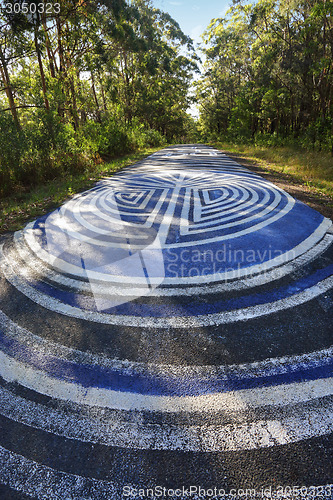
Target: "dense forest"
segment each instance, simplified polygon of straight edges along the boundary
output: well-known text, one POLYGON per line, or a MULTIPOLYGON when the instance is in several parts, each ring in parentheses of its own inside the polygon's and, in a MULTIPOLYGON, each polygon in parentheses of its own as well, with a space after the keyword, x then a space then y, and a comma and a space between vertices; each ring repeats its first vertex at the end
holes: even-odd
POLYGON ((156 146, 182 138, 193 125, 190 117, 186 112, 189 106, 189 88, 193 73, 197 68, 197 59, 191 39, 184 34, 177 23, 166 13, 152 7, 151 1, 137 0, 127 3, 123 0, 62 0, 55 2, 6 0, 2 5, 0 24, 0 189, 4 194, 14 183, 32 184, 68 173, 80 171, 104 155, 117 155, 149 145, 156 146))
POLYGON ((197 94, 201 109, 201 128, 208 137, 219 137, 227 135, 232 138, 242 140, 246 139, 279 144, 297 140, 299 144, 318 149, 333 149, 333 2, 326 0, 260 0, 249 5, 241 0, 235 0, 225 17, 212 20, 204 35, 203 51, 206 57, 205 73, 197 85, 197 94))
POLYGON ((200 50, 195 50, 193 42, 170 15, 156 8, 151 0, 0 0, 0 194, 9 194, 14 186, 32 186, 67 174, 74 175, 90 168, 103 159, 149 146, 156 147, 169 143, 217 140, 223 138, 276 145, 292 142, 318 150, 333 150, 332 130, 333 65, 333 2, 326 0, 259 0, 254 3, 234 0, 225 17, 212 20, 204 34, 200 50), (189 108, 194 99, 200 110, 200 118, 196 121, 189 115, 189 108), (200 56, 205 62, 199 77, 200 56))

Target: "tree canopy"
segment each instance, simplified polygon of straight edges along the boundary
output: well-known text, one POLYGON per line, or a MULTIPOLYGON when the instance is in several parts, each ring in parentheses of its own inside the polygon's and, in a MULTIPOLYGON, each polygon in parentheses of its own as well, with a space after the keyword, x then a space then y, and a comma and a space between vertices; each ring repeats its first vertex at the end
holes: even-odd
POLYGON ((193 97, 193 77, 199 60, 190 38, 183 33, 179 25, 169 14, 154 7, 152 0, 2 0, 0 7, 0 192, 7 192, 15 183, 30 184, 84 168, 104 155, 117 155, 147 145, 162 145, 166 142, 227 137, 242 140, 282 141, 291 138, 318 149, 333 148, 332 132, 333 62, 333 2, 326 0, 258 0, 254 3, 234 0, 225 17, 213 19, 204 34, 201 50, 205 59, 202 75, 195 83, 195 98, 200 108, 199 130, 188 113, 193 97))
POLYGON ((90 117, 100 122, 102 114, 107 112, 121 114, 126 122, 130 122, 135 118, 171 137, 181 127, 188 104, 188 89, 196 58, 191 41, 181 30, 178 24, 169 15, 154 8, 149 0, 135 0, 128 4, 122 0, 91 1, 87 0, 62 0, 53 3, 57 8, 48 13, 44 8, 40 13, 38 7, 49 3, 38 1, 9 0, 1 10, 0 61, 1 80, 6 91, 7 102, 2 98, 2 108, 9 107, 16 124, 27 115, 20 110, 29 107, 43 107, 48 111, 56 111, 77 129, 90 117))
POLYGON ((155 8, 150 0, 63 0, 48 2, 41 0, 7 0, 1 4, 0 15, 0 137, 1 191, 10 186, 10 179, 26 183, 42 171, 35 166, 41 164, 44 176, 51 176, 62 171, 63 164, 82 163, 82 157, 97 154, 119 154, 144 144, 161 144, 165 141, 179 140, 186 132, 189 120, 187 110, 190 104, 189 89, 197 60, 191 39, 184 34, 177 23, 170 15, 155 8))
POLYGON ((201 126, 206 132, 215 135, 228 134, 234 137, 274 136, 304 138, 304 142, 320 145, 332 145, 333 49, 333 3, 326 0, 259 0, 251 5, 235 0, 225 17, 212 20, 204 35, 204 52, 206 59, 204 75, 197 84, 197 98, 201 108, 201 126))

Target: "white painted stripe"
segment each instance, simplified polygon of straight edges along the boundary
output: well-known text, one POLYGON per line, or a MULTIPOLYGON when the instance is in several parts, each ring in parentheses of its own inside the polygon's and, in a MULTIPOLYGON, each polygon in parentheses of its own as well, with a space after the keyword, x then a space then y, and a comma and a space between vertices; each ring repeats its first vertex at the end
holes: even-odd
MULTIPOLYGON (((242 215, 246 215, 251 212, 258 209, 259 205, 257 203, 259 199, 259 195, 255 191, 247 187, 248 193, 252 194, 251 200, 246 201, 246 193, 245 189, 238 188, 238 191, 243 191, 243 198, 235 198, 234 202, 227 207, 227 212, 223 215, 220 211, 215 215, 207 216, 207 207, 202 206, 198 188, 196 188, 193 195, 194 209, 193 217, 195 225, 194 226, 195 234, 201 232, 205 232, 207 227, 216 224, 220 221, 220 225, 213 230, 223 229, 241 224, 246 224, 248 221, 246 216, 240 221, 226 224, 225 221, 242 215), (202 218, 203 208, 205 211, 205 218, 202 218)), ((192 197, 189 189, 187 189, 184 199, 184 203, 182 209, 182 220, 187 225, 181 228, 181 234, 184 235, 188 234, 190 225, 189 216, 191 200, 192 197)), ((233 197, 231 197, 216 207, 220 209, 223 208, 225 204, 233 199, 233 197)), ((266 203, 269 198, 269 194, 265 191, 265 196, 261 203, 266 203)), ((256 219, 262 216, 261 212, 255 216, 256 219)), ((248 217, 250 220, 254 218, 248 217)))
POLYGON ((8 382, 16 382, 23 386, 50 397, 80 404, 123 410, 143 410, 155 412, 194 412, 243 411, 253 408, 275 405, 281 407, 333 395, 333 378, 273 386, 196 396, 175 397, 167 396, 153 396, 112 390, 103 388, 87 387, 54 378, 49 376, 41 370, 37 370, 0 352, 0 375, 8 382))
MULTIPOLYGON (((221 220, 220 225, 211 229, 212 230, 224 229, 246 224, 251 221, 257 220, 270 213, 274 213, 274 210, 278 205, 282 199, 281 192, 284 194, 288 201, 285 207, 275 215, 245 230, 242 230, 226 235, 224 239, 232 239, 238 236, 251 233, 256 230, 261 229, 282 217, 291 210, 295 203, 294 198, 280 190, 274 189, 273 185, 267 186, 274 194, 274 198, 270 205, 266 205, 270 196, 268 191, 263 185, 240 181, 234 185, 243 186, 252 194, 252 198, 247 202, 242 203, 240 206, 233 209, 228 209, 227 213, 222 217, 220 213, 221 220), (258 193, 252 190, 251 185, 264 192, 264 198, 257 204, 259 198, 258 193), (239 215, 244 217, 240 220, 227 223, 225 221, 239 217, 239 215), (253 215, 248 215, 257 209, 261 208, 260 212, 253 215)), ((195 221, 199 227, 193 230, 193 234, 209 231, 208 228, 212 225, 213 221, 195 221)), ((190 197, 188 193, 185 197, 183 206, 184 220, 189 224, 190 197)), ((198 194, 194 201, 201 208, 201 203, 198 194)), ((181 231, 182 235, 188 234, 188 230, 181 231)), ((174 244, 169 246, 175 246, 174 244)))
MULTIPOLYGON (((217 237, 209 238, 205 238, 204 242, 205 244, 229 240, 252 233, 261 229, 275 222, 281 218, 285 215, 290 212, 293 207, 295 203, 295 199, 289 199, 288 197, 288 202, 286 206, 273 216, 264 221, 262 221, 247 228, 234 233, 226 234, 221 234, 217 237)), ((169 244, 169 248, 176 248, 185 247, 184 242, 180 243, 175 243, 169 244)), ((197 241, 186 242, 186 246, 197 246, 201 244, 201 240, 197 241)), ((270 207, 266 207, 268 208, 261 212, 261 216, 265 214, 270 212, 270 207)), ((229 225, 223 223, 222 228, 231 227, 235 224, 231 223, 229 225)), ((257 219, 257 216, 252 216, 246 222, 257 219)))
POLYGON ((193 425, 160 424, 144 423, 139 417, 137 422, 131 422, 114 417, 106 418, 95 410, 87 415, 79 410, 73 413, 52 408, 30 401, 14 395, 9 391, 0 387, 0 414, 19 423, 64 437, 81 441, 135 449, 174 450, 212 452, 249 450, 293 443, 303 440, 324 435, 332 432, 333 410, 333 401, 324 404, 321 402, 312 409, 306 409, 302 415, 293 416, 294 406, 288 408, 289 416, 271 420, 260 420, 252 422, 247 421, 243 424, 236 423, 224 425, 219 424, 193 425))
MULTIPOLYGON (((212 238, 205 239, 205 243, 228 240, 236 237, 245 235, 262 228, 278 220, 289 212, 295 204, 294 198, 275 187, 270 183, 257 179, 261 183, 246 182, 241 177, 236 180, 242 185, 243 183, 247 189, 252 185, 257 188, 263 189, 265 187, 271 190, 275 195, 275 199, 269 207, 264 206, 260 216, 267 214, 273 210, 277 205, 281 198, 281 191, 285 195, 288 201, 286 206, 277 213, 268 219, 260 222, 246 229, 241 230, 235 233, 212 238)), ((162 224, 162 229, 160 237, 163 245, 165 241, 163 229, 165 224, 164 221, 166 219, 167 228, 169 228, 171 222, 169 213, 174 213, 174 206, 173 200, 178 198, 180 187, 186 186, 186 182, 183 182, 185 174, 183 172, 176 184, 177 185, 170 201, 171 205, 170 209, 168 208, 164 216, 162 224)), ((81 241, 89 242, 91 244, 96 244, 95 239, 86 236, 80 232, 74 231, 67 227, 65 228, 68 235, 81 241)), ((259 218, 257 214, 235 223, 233 222, 228 224, 222 223, 220 227, 232 227, 235 225, 240 225, 259 218)), ((80 206, 76 206, 77 200, 71 201, 64 205, 59 213, 63 213, 73 205, 73 213, 80 210, 80 206)), ((171 248, 177 248, 185 245, 182 243, 171 243, 167 246, 171 248)), ((195 241, 185 243, 187 247, 199 244, 195 241)), ((140 181, 141 187, 146 186, 144 179, 140 181)), ((85 202, 85 197, 79 200, 79 205, 85 202)), ((216 185, 216 178, 208 185, 216 185)), ((202 179, 205 182, 204 187, 207 183, 207 176, 202 179)), ((264 202, 268 199, 268 193, 266 192, 264 202)), ((204 226, 203 229, 198 229, 196 232, 205 231, 204 226)), ((188 210, 186 203, 182 210, 188 210)), ((101 241, 97 244, 107 245, 101 241)), ((192 180, 188 184, 193 185, 192 180)), ((187 234, 187 232, 181 232, 181 234, 187 234)), ((251 210, 255 210, 254 206, 251 210)))
POLYGON ((138 327, 144 326, 148 328, 180 328, 197 327, 232 323, 268 315, 284 310, 301 305, 315 298, 329 290, 333 287, 333 276, 329 277, 304 291, 289 297, 268 303, 230 311, 197 316, 171 316, 162 318, 148 317, 140 317, 124 315, 115 315, 82 310, 45 295, 39 292, 22 280, 10 266, 6 259, 0 245, 0 265, 7 280, 21 292, 36 303, 48 309, 68 316, 104 324, 109 324, 138 327))
POLYGON ((39 500, 64 499, 78 500, 96 498, 100 500, 122 500, 121 490, 116 483, 88 478, 56 470, 26 458, 21 455, 10 451, 0 446, 0 483, 4 484, 17 491, 23 493, 39 500))
MULTIPOLYGON (((274 258, 257 265, 250 266, 243 268, 220 273, 189 277, 168 277, 163 279, 163 285, 177 285, 200 284, 245 277, 250 275, 251 277, 255 274, 268 271, 274 267, 281 266, 305 253, 318 243, 325 235, 332 224, 330 220, 325 218, 315 231, 301 243, 292 249, 274 258)), ((60 271, 69 273, 79 277, 87 278, 85 270, 80 267, 70 264, 60 259, 57 259, 57 266, 54 265, 54 258, 38 244, 34 236, 33 223, 29 223, 26 227, 23 233, 27 244, 36 256, 60 271)), ((109 275, 96 272, 91 272, 91 278, 98 281, 129 283, 133 281, 132 277, 109 275)), ((152 277, 150 281, 153 285, 157 280, 159 284, 161 279, 152 277)), ((140 279, 135 278, 137 283, 141 283, 140 279)), ((198 250, 200 250, 200 244, 196 243, 198 250)), ((219 241, 221 238, 215 238, 214 241, 219 241)), ((146 283, 143 279, 141 284, 145 285, 146 283)), ((201 245, 205 246, 207 240, 201 245)), ((162 243, 162 249, 166 247, 162 243)), ((191 246, 186 244, 184 247, 191 246)))
MULTIPOLYGON (((160 287, 151 290, 150 296, 167 296, 212 294, 227 291, 248 289, 252 287, 272 282, 285 276, 304 266, 328 249, 333 244, 333 234, 327 234, 324 238, 312 248, 301 256, 290 262, 284 265, 267 272, 254 277, 252 275, 245 280, 239 280, 227 283, 213 284, 211 286, 166 288, 160 287)), ((14 238, 15 248, 26 265, 18 262, 12 252, 9 251, 6 255, 10 263, 12 268, 14 267, 19 275, 27 277, 36 277, 36 273, 40 275, 39 279, 47 278, 56 284, 63 285, 75 289, 80 292, 91 292, 91 284, 69 278, 57 273, 44 265, 41 260, 34 256, 24 243, 22 232, 20 231, 14 234, 14 238)), ((106 286, 100 282, 100 293, 110 295, 119 295, 140 296, 143 288, 128 287, 120 285, 116 286, 109 284, 106 286)))
POLYGON ((234 375, 240 379, 265 376, 271 376, 290 372, 290 365, 296 370, 300 367, 305 368, 312 366, 323 366, 333 358, 333 347, 299 355, 286 356, 247 363, 227 365, 177 365, 149 363, 108 358, 103 355, 94 354, 69 347, 44 339, 21 327, 15 323, 0 310, 0 321, 4 332, 6 336, 22 344, 28 345, 30 350, 34 351, 42 356, 49 355, 61 360, 67 360, 74 362, 99 366, 118 370, 129 375, 145 374, 149 376, 184 377, 200 377, 214 379, 226 380, 234 375))
POLYGON ((22 344, 27 344, 31 350, 42 356, 49 355, 61 360, 68 360, 72 362, 95 365, 120 371, 129 375, 145 374, 149 376, 184 377, 200 377, 213 379, 226 380, 231 376, 235 376, 240 379, 265 376, 273 376, 277 374, 289 373, 292 365, 296 371, 299 367, 320 366, 325 365, 333 356, 333 347, 300 355, 288 356, 267 359, 250 363, 227 365, 193 365, 189 366, 147 363, 108 358, 104 356, 85 352, 46 340, 21 327, 8 318, 4 313, 0 311, 0 321, 6 336, 22 344))
MULTIPOLYGON (((37 244, 35 237, 35 231, 27 225, 24 231, 25 240, 28 245, 35 254, 47 264, 57 271, 70 274, 83 278, 87 278, 87 270, 67 262, 49 253, 37 244)), ((91 270, 89 270, 89 281, 101 281, 115 283, 124 283, 129 285, 133 283, 133 280, 144 287, 147 286, 147 277, 133 276, 128 270, 128 275, 124 274, 117 274, 115 270, 117 263, 110 264, 114 272, 107 273, 91 270)), ((161 270, 157 277, 149 277, 150 284, 157 286, 163 281, 164 277, 163 255, 161 249, 158 236, 151 244, 144 247, 141 246, 131 245, 132 250, 138 248, 144 252, 154 253, 154 257, 151 261, 155 260, 158 266, 161 270)), ((112 249, 121 247, 124 245, 115 245, 112 243, 112 249)), ((110 246, 110 242, 103 242, 104 247, 110 246)), ((129 244, 125 242, 124 249, 129 249, 129 244)), ((120 261, 120 269, 122 269, 122 261, 120 261)), ((96 239, 96 245, 98 246, 98 242, 96 239)))
MULTIPOLYGON (((138 214, 141 216, 147 216, 147 220, 145 224, 140 224, 140 226, 147 227, 145 226, 151 227, 155 219, 167 197, 168 193, 168 189, 163 189, 158 201, 155 206, 154 210, 138 214)), ((110 222, 110 216, 103 213, 104 212, 99 212, 98 216, 109 222, 110 222)), ((101 204, 106 211, 110 211, 110 208, 106 204, 103 198, 99 200, 101 204)), ((115 208, 119 213, 123 213, 120 207, 116 206, 115 208)), ((151 198, 153 195, 155 191, 151 190, 151 198)), ((129 225, 134 226, 130 223, 126 223, 129 225)), ((150 200, 147 200, 147 204, 148 202, 150 200)))
MULTIPOLYGON (((92 285, 93 283, 94 294, 104 295, 109 298, 123 296, 128 297, 128 301, 144 294, 147 287, 134 288, 119 284, 115 286, 111 284, 106 285, 104 281, 99 283, 93 281, 85 282, 67 277, 56 272, 45 266, 42 262, 37 260, 18 239, 15 244, 15 248, 23 262, 19 261, 12 249, 6 252, 6 257, 12 268, 16 268, 18 275, 27 279, 36 279, 40 281, 49 280, 54 286, 65 286, 71 288, 80 293, 92 293, 92 285)), ((154 288, 150 288, 149 295, 151 295, 154 288)))
POLYGON ((179 177, 179 178, 170 198, 168 206, 163 216, 158 234, 159 240, 160 238, 161 247, 164 248, 166 243, 167 238, 169 233, 170 227, 173 221, 174 214, 179 196, 181 188, 183 187, 183 182, 185 175, 183 172, 179 177))
MULTIPOLYGON (((122 491, 122 485, 113 482, 93 479, 55 470, 10 451, 0 446, 0 463, 2 464, 0 482, 9 486, 13 489, 40 500, 49 500, 55 498, 78 500, 95 498, 101 500, 125 500, 122 491)), ((141 489, 153 488, 150 477, 145 485, 142 481, 139 485, 127 482, 125 484, 137 492, 141 489)), ((316 486, 308 489, 313 500, 313 494, 322 488, 324 494, 333 490, 333 483, 321 486, 316 486)), ((276 496, 272 487, 271 500, 291 500, 290 492, 280 493, 276 496)), ((244 494, 240 496, 225 494, 222 500, 244 500, 244 494)), ((293 493, 292 500, 304 500, 304 493, 293 493)), ((258 496, 250 498, 254 500, 262 499, 262 484, 257 488, 258 496)), ((177 500, 188 500, 188 496, 177 496, 177 500)), ((159 496, 148 495, 151 500, 158 500, 159 496)), ((194 495, 192 500, 199 500, 198 496, 194 495)), ((174 488, 182 488, 182 485, 175 485, 174 488)), ((127 479, 123 477, 123 485, 127 479)), ((240 485, 244 490, 246 486, 240 485)))
MULTIPOLYGON (((94 239, 90 237, 85 236, 83 231, 86 230, 95 232, 101 235, 109 235, 115 232, 117 237, 119 230, 116 225, 125 230, 128 226, 133 229, 133 223, 127 222, 120 218, 120 214, 129 215, 128 213, 122 211, 115 201, 115 188, 109 188, 102 191, 98 191, 90 198, 81 196, 83 198, 75 201, 75 203, 69 202, 62 206, 59 212, 55 213, 53 224, 57 227, 61 227, 67 231, 71 231, 76 238, 94 244, 94 239), (93 225, 87 221, 85 217, 92 214, 100 226, 103 220, 107 222, 104 226, 106 229, 93 225), (107 215, 97 208, 97 200, 107 213, 107 215), (106 204, 106 198, 108 198, 108 202, 113 204, 113 208, 106 204), (61 221, 66 221, 66 226, 60 226, 61 221), (76 223, 77 231, 75 228, 76 223)), ((162 205, 167 195, 167 190, 164 190, 153 212, 140 212, 140 216, 147 216, 148 220, 138 228, 150 227, 158 211, 162 205)), ((151 191, 150 199, 154 193, 151 191)), ((150 202, 148 197, 146 203, 150 202)), ((126 185, 123 189, 127 190, 126 185)), ((130 215, 138 215, 135 213, 130 215)))

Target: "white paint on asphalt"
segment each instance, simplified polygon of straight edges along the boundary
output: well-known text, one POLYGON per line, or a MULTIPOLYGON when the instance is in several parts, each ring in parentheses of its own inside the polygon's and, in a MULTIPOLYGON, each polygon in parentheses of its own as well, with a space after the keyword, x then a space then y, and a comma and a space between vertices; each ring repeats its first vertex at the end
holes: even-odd
POLYGON ((270 387, 264 387, 196 396, 154 396, 135 393, 117 391, 110 389, 91 387, 84 387, 78 384, 51 377, 41 370, 34 369, 27 365, 12 358, 1 352, 0 357, 0 375, 7 381, 16 382, 25 387, 54 398, 71 401, 76 403, 122 410, 145 410, 155 412, 161 411, 171 413, 183 411, 190 412, 214 412, 227 409, 231 411, 241 411, 263 406, 275 405, 282 406, 309 401, 313 399, 333 395, 333 378, 319 379, 310 381, 279 385, 270 387))
MULTIPOLYGON (((164 318, 144 317, 144 326, 148 328, 192 328, 205 326, 226 324, 235 322, 244 321, 296 307, 312 300, 329 290, 333 287, 333 276, 330 277, 303 291, 286 298, 264 304, 218 313, 196 316, 172 316, 164 318)), ((2 247, 0 245, 0 264, 7 280, 17 289, 36 303, 52 311, 72 317, 104 324, 120 325, 124 326, 141 327, 143 322, 142 317, 123 315, 109 314, 83 310, 66 304, 57 299, 45 295, 26 283, 23 279, 18 276, 15 270, 10 265, 3 253, 2 247)))

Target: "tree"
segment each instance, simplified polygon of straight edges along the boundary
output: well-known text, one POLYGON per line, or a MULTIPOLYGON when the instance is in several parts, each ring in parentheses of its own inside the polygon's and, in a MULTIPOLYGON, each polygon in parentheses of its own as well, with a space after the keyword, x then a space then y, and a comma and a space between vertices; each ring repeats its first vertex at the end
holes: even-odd
POLYGON ((332 3, 324 0, 281 0, 277 2, 270 0, 260 0, 252 5, 234 2, 225 19, 215 19, 208 28, 204 38, 207 46, 204 50, 207 59, 205 75, 198 84, 198 92, 197 97, 202 107, 201 120, 202 126, 207 132, 220 134, 222 130, 236 136, 251 137, 266 134, 285 137, 290 136, 303 138, 314 143, 328 142, 331 134, 333 53, 332 48, 332 3))

